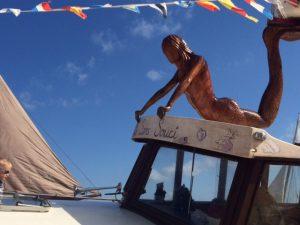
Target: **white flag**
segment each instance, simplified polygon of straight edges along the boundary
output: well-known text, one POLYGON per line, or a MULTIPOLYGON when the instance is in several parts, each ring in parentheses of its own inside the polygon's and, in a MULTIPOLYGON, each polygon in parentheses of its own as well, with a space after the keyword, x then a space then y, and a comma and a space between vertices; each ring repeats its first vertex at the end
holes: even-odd
POLYGON ((4 8, 0 10, 0 13, 12 13, 17 17, 20 15, 21 11, 20 9, 10 8, 4 8))
POLYGON ((106 4, 100 7, 105 8, 111 8, 113 6, 109 3, 106 4))
POLYGON ((167 7, 166 3, 160 3, 158 4, 149 4, 149 8, 150 7, 157 10, 158 11, 162 14, 165 19, 167 16, 167 7))
POLYGON ((122 8, 132 11, 136 13, 140 13, 140 12, 139 8, 135 5, 125 5, 123 6, 122 7, 122 8))

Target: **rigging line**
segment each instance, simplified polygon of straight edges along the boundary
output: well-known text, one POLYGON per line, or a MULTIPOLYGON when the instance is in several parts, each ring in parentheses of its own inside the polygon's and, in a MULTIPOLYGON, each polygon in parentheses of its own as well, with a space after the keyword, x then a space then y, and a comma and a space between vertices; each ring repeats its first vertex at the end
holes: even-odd
POLYGON ((31 113, 27 112, 21 102, 20 103, 24 109, 30 116, 35 122, 38 126, 49 138, 64 155, 71 163, 82 175, 93 187, 97 187, 96 186, 93 182, 85 173, 71 158, 63 149, 55 140, 47 131, 36 119, 31 113))
POLYGON ((85 173, 71 158, 63 149, 55 140, 43 127, 39 125, 43 131, 50 139, 59 149, 64 155, 73 165, 73 166, 79 170, 79 171, 90 184, 94 187, 96 187, 96 186, 93 182, 85 173))
POLYGON ((293 144, 297 144, 296 143, 297 136, 298 126, 300 127, 300 123, 299 125, 300 121, 300 113, 298 113, 298 116, 296 125, 295 132, 293 140, 293 144))

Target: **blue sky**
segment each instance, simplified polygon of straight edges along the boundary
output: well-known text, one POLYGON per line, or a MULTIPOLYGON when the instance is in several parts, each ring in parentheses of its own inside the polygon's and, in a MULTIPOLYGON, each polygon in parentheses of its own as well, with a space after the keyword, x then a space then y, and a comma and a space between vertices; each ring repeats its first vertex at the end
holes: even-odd
MULTIPOLYGON (((183 37, 194 52, 204 56, 208 62, 212 76, 214 88, 217 96, 234 98, 243 108, 257 110, 263 92, 268 82, 268 69, 265 49, 261 36, 266 23, 266 18, 241 1, 235 3, 260 20, 257 25, 221 7, 221 12, 213 13, 198 7, 187 9, 170 6, 168 19, 163 19, 154 9, 141 9, 140 15, 122 9, 89 11, 87 20, 82 20, 74 15, 67 13, 33 14, 21 14, 17 19, 12 15, 1 15, 0 24, 2 32, 0 38, 0 72, 15 94, 25 107, 39 127, 47 131, 72 159, 86 172, 96 185, 111 185, 120 181, 125 182, 142 145, 135 143, 130 138, 135 125, 134 111, 141 108, 154 92, 165 84, 175 72, 175 68, 167 62, 160 48, 162 39, 168 34, 175 33, 183 37)), ((275 123, 267 130, 274 136, 290 142, 292 137, 297 115, 300 111, 299 98, 300 69, 299 64, 300 44, 296 42, 291 43, 281 42, 284 76, 284 93, 279 113, 275 123)), ((199 118, 183 96, 175 104, 169 115, 199 118)), ((31 9, 41 1, 23 0, 0 1, 0 8, 11 7, 25 9, 31 9)), ((55 145, 49 141, 53 149, 71 171, 85 185, 89 185, 55 145)), ((102 4, 108 3, 101 1, 53 1, 51 6, 102 4)), ((150 115, 155 113, 158 106, 166 104, 167 96, 145 114, 150 115)), ((111 0, 110 4, 131 3, 134 1, 119 1, 111 0)))

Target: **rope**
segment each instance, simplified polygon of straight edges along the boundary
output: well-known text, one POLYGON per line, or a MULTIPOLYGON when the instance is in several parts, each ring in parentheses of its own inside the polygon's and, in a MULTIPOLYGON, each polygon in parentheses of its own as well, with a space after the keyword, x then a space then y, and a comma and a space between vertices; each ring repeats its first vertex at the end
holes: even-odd
POLYGON ((73 165, 84 177, 93 187, 97 187, 96 186, 92 181, 85 173, 71 158, 63 149, 55 140, 48 132, 39 125, 39 128, 40 126, 42 130, 56 146, 73 165))
MULTIPOLYGON (((47 136, 60 151, 69 161, 81 174, 93 187, 97 187, 96 186, 93 182, 86 174, 71 158, 63 149, 55 140, 47 131, 33 116, 28 112, 27 112, 30 116, 35 121, 38 126, 47 136)), ((24 109, 25 111, 25 108, 24 109)))

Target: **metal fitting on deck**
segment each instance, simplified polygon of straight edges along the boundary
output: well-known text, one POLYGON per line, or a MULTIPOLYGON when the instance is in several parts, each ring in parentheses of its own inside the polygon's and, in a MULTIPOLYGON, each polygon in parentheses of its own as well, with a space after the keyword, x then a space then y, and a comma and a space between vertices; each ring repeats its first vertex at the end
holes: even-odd
POLYGON ((253 138, 257 140, 262 141, 266 140, 267 135, 265 134, 267 133, 261 132, 256 132, 253 134, 253 138))

